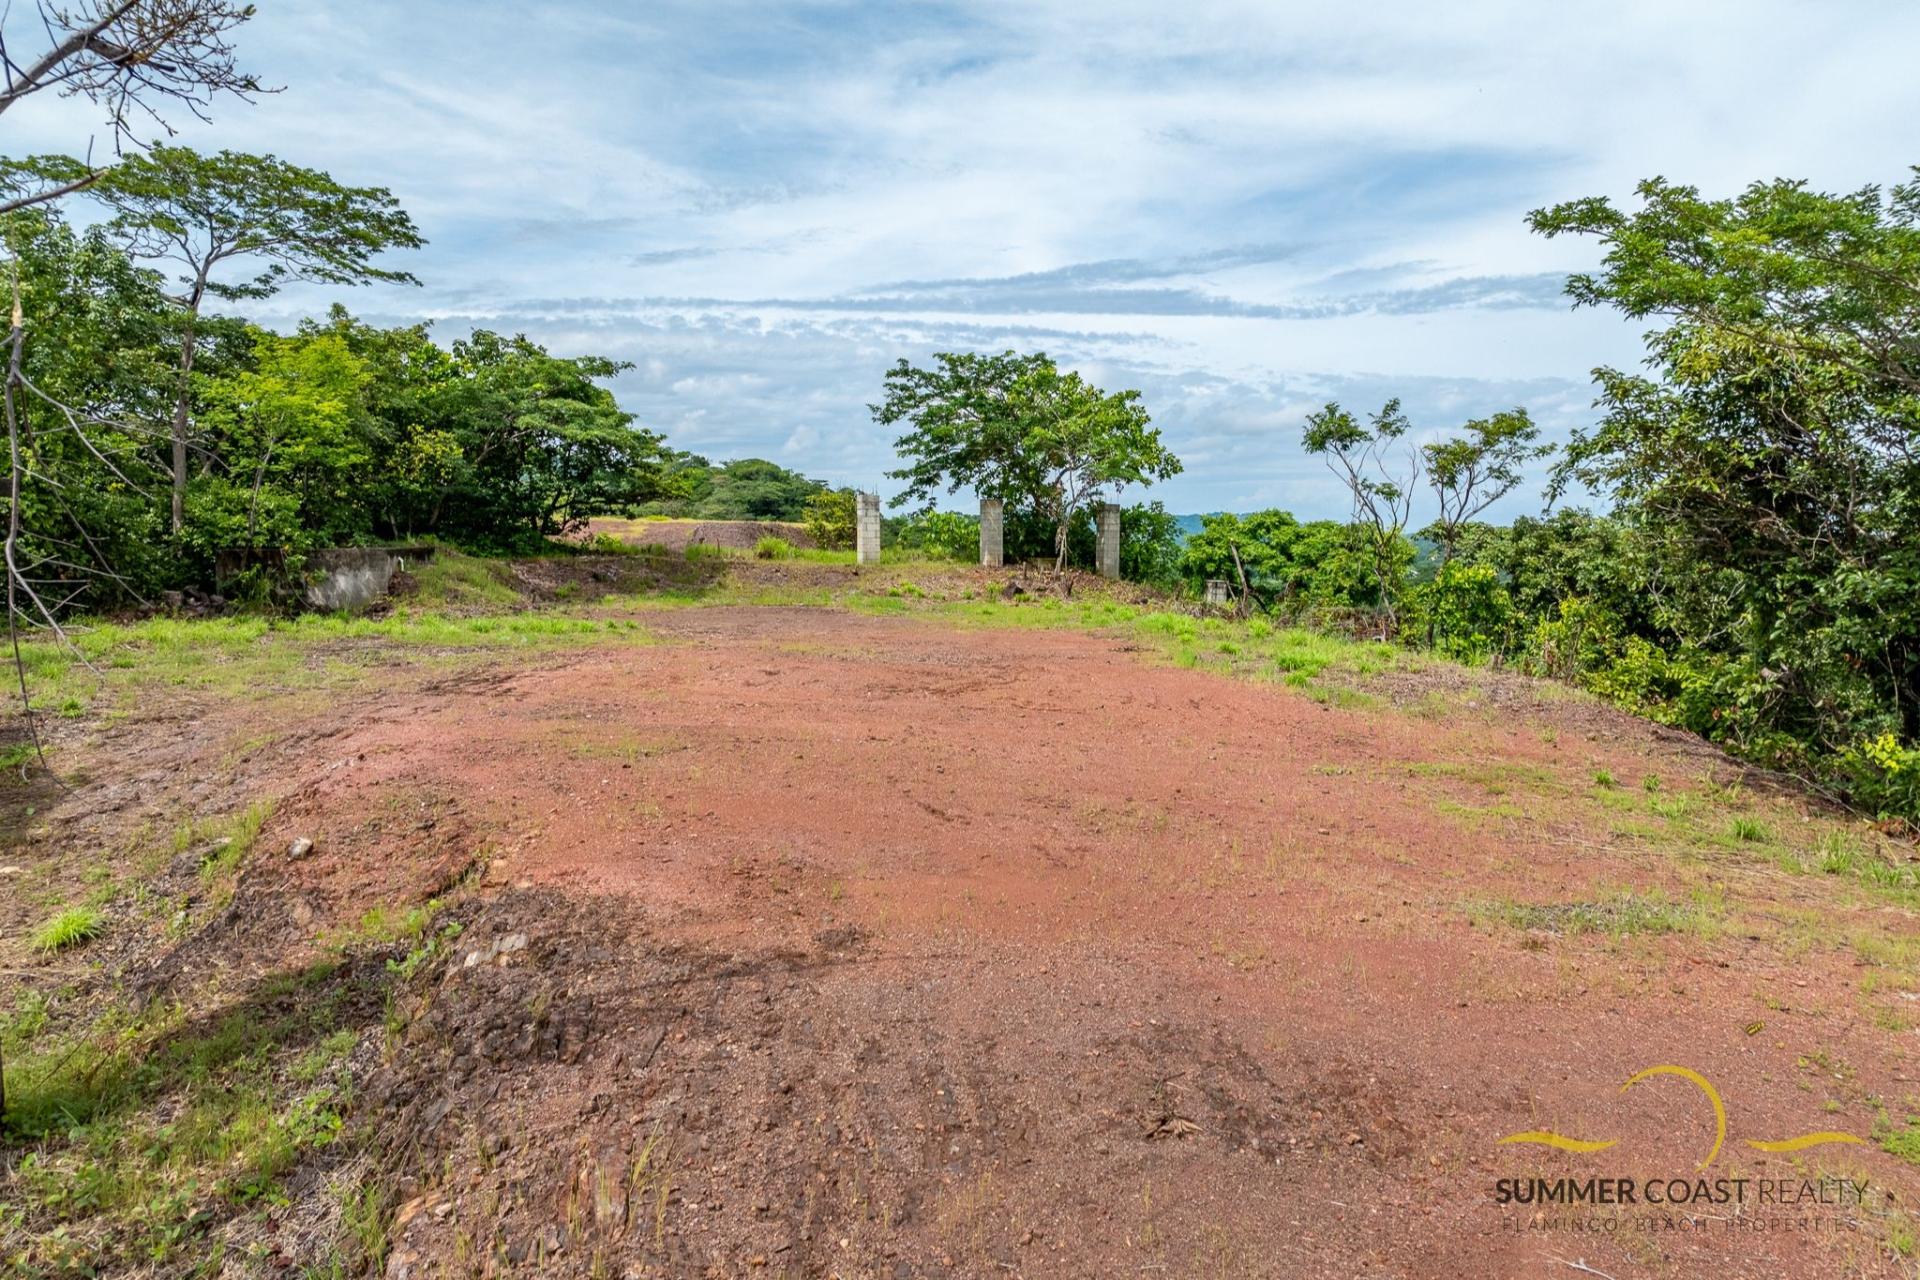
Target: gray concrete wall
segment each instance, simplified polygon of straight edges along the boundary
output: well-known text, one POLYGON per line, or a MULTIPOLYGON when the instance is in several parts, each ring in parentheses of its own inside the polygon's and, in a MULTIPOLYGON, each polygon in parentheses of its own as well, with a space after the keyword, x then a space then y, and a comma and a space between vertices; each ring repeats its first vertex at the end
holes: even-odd
POLYGON ((1206 581, 1205 602, 1209 605, 1227 605, 1230 601, 1230 586, 1227 580, 1210 579, 1206 581))
POLYGON ((409 558, 423 559, 432 557, 432 548, 333 548, 312 552, 306 558, 301 590, 303 599, 310 606, 321 610, 357 612, 387 594, 393 573, 409 558))
POLYGON ((1004 503, 1000 500, 982 499, 980 503, 979 537, 980 547, 980 565, 988 567, 998 567, 1004 565, 1004 503))
POLYGON ((879 563, 881 544, 881 511, 879 494, 856 493, 856 538, 857 564, 879 563))
POLYGON ((1120 575, 1120 524, 1121 508, 1116 504, 1106 503, 1099 506, 1096 511, 1097 529, 1097 553, 1096 562, 1099 574, 1104 577, 1117 579, 1120 575))

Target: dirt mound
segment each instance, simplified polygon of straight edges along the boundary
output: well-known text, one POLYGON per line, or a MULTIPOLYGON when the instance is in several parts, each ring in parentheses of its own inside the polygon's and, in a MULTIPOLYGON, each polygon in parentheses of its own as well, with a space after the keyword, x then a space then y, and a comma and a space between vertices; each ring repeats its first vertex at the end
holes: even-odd
POLYGON ((804 524, 771 521, 637 520, 599 518, 591 521, 585 532, 586 536, 608 535, 633 544, 660 546, 683 551, 689 546, 701 544, 734 549, 752 549, 762 537, 779 537, 796 547, 812 549, 817 545, 804 524))
MULTIPOLYGON (((1412 1159, 1390 1090, 1350 1066, 1287 1058, 1278 1079, 1235 1034, 1231 1011, 1167 1009, 1151 1020, 1112 995, 1111 958, 1088 954, 1062 966, 999 947, 964 956, 892 952, 828 931, 807 947, 722 952, 660 943, 617 900, 531 892, 504 894, 477 913, 407 1036, 409 1048, 369 1092, 408 1167, 388 1275, 430 1274, 434 1259, 553 1275, 983 1276, 998 1272, 1101 1277, 1149 1265, 1179 1274, 1303 1274, 1330 1251, 1356 1259, 1385 1256, 1367 1210, 1330 1214, 1289 1241, 1270 1228, 1295 1186, 1335 1187, 1354 1199, 1387 1198, 1412 1159)), ((1346 1274, 1393 1274, 1364 1262, 1346 1274)))

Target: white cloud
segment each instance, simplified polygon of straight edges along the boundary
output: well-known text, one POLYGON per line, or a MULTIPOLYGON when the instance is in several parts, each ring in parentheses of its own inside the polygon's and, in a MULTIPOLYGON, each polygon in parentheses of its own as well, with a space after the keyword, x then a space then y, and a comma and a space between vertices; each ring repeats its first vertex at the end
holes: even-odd
MULTIPOLYGON (((287 2, 264 8, 239 38, 248 65, 287 90, 182 130, 194 145, 271 152, 398 193, 433 243, 411 263, 425 290, 368 289, 344 300, 372 316, 437 316, 448 337, 477 322, 638 362, 616 385, 625 404, 680 445, 714 454, 768 453, 830 479, 870 482, 890 464, 889 440, 864 412, 890 362, 952 345, 1045 347, 1110 383, 1138 385, 1189 468, 1163 495, 1182 510, 1283 501, 1320 514, 1338 508, 1339 492, 1296 447, 1300 414, 1331 394, 1372 402, 1400 392, 1424 428, 1524 401, 1558 433, 1588 416, 1588 369, 1638 359, 1633 326, 1543 299, 1539 281, 1591 261, 1591 246, 1530 236, 1527 209, 1580 194, 1629 195, 1634 181, 1657 173, 1722 191, 1781 174, 1841 189, 1904 175, 1920 88, 1905 66, 1920 35, 1920 9, 1849 0, 1811 8, 1778 0, 1543 6, 1532 0, 1305 6, 1258 0, 1010 0, 902 5, 846 0, 664 0, 628 17, 589 3, 287 2)), ((41 98, 7 115, 5 152, 80 148, 92 123, 84 104, 41 98)), ((333 296, 306 290, 252 310, 282 324, 333 296)))

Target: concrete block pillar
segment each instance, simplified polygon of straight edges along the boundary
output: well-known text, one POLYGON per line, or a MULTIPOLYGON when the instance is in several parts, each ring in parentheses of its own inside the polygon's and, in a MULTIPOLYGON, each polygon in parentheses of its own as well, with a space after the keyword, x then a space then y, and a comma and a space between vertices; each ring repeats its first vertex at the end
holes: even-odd
POLYGON ((1210 579, 1206 581, 1205 594, 1205 603, 1211 606, 1224 606, 1230 602, 1230 583, 1226 580, 1210 579))
POLYGON ((1104 577, 1116 579, 1120 576, 1121 508, 1118 504, 1104 503, 1097 508, 1097 551, 1096 562, 1099 574, 1104 577))
POLYGON ((982 499, 980 503, 979 528, 980 564, 985 567, 998 567, 1004 565, 1004 505, 1001 500, 982 499))
POLYGON ((856 559, 859 564, 877 564, 880 559, 882 520, 879 494, 856 493, 856 559))

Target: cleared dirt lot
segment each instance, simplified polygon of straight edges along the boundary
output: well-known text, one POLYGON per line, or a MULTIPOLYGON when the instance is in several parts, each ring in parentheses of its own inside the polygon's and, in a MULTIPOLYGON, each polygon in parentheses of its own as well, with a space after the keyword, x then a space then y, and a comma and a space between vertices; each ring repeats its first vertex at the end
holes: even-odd
MULTIPOLYGON (((362 1098, 402 1176, 388 1274, 992 1276, 1582 1276, 1815 1276, 1905 1274, 1889 1239, 1920 1186, 1913 1167, 1867 1143, 1768 1154, 1745 1144, 1831 1129, 1865 1136, 1909 1105, 1912 1031, 1876 1011, 1901 1007, 1851 938, 1912 938, 1909 916, 1701 833, 1735 811, 1760 815, 1774 842, 1810 841, 1821 816, 1792 797, 1724 790, 1732 772, 1713 756, 1624 717, 1515 683, 1389 690, 1400 705, 1359 705, 1157 663, 1120 635, 990 628, 814 609, 723 607, 646 614, 654 644, 596 647, 314 710, 304 729, 240 770, 235 794, 279 788, 264 849, 312 837, 311 857, 260 859, 242 883, 233 927, 283 957, 376 898, 400 903, 453 892, 463 929, 362 1098), (1590 1213, 1496 1204, 1497 1179, 1566 1176, 1651 1180, 1844 1176, 1870 1185, 1863 1203, 1609 1210, 1612 1229, 1583 1230, 1590 1213), (1702 1173, 1716 1118, 1699 1088, 1678 1076, 1620 1085, 1655 1063, 1697 1070, 1724 1099, 1727 1143, 1702 1173), (1619 1141, 1589 1155, 1498 1142, 1526 1129, 1619 1141)), ((168 767, 188 771, 247 729, 245 709, 225 708, 181 728, 168 767)))

